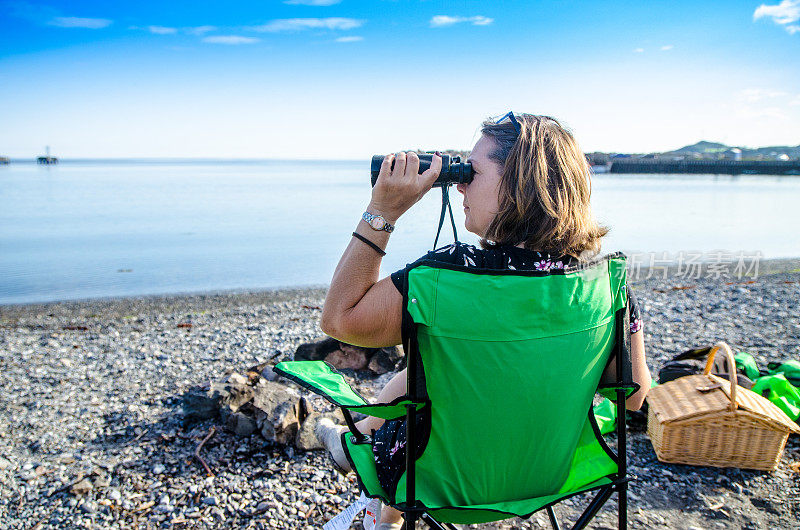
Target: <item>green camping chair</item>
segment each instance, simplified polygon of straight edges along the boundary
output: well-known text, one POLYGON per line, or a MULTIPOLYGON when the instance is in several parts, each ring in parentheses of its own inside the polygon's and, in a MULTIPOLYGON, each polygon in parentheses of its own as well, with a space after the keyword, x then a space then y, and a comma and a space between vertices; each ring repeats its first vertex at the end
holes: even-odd
POLYGON ((592 411, 592 400, 609 359, 616 354, 617 383, 600 390, 615 399, 618 417, 624 418, 625 398, 638 388, 631 378, 627 317, 625 256, 616 253, 591 264, 553 271, 499 271, 451 266, 427 260, 410 269, 404 294, 402 336, 407 359, 408 394, 388 404, 369 404, 346 384, 343 377, 322 361, 282 362, 274 370, 342 407, 350 431, 341 437, 363 493, 403 512, 409 529, 420 519, 433 528, 452 528, 451 523, 476 524, 519 516, 525 518, 545 507, 554 528, 559 528, 551 505, 581 492, 598 491, 573 528, 584 528, 616 490, 619 499, 619 528, 627 527, 627 494, 625 421, 618 422, 616 454, 603 441, 592 411), (386 419, 407 418, 407 448, 416 448, 420 430, 428 431, 421 452, 406 451, 406 465, 395 491, 384 491, 378 480, 372 450, 372 436, 357 431, 350 410, 386 419), (422 429, 413 420, 420 417, 428 429, 422 429))

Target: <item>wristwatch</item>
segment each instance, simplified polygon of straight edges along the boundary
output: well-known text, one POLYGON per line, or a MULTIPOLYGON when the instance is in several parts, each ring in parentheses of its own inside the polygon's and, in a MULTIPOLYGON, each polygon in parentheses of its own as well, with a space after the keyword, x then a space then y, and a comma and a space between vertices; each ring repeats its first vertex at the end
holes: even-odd
POLYGON ((369 224, 372 229, 378 231, 385 231, 389 233, 393 231, 395 227, 386 221, 382 216, 378 215, 374 215, 368 212, 363 212, 362 219, 369 224))

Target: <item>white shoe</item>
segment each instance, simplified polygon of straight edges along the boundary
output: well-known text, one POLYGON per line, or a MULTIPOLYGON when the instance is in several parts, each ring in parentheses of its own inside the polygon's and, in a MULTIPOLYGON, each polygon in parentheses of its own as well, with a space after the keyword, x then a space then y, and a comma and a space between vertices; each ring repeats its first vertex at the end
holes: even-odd
POLYGON ((374 530, 402 530, 404 527, 404 521, 402 518, 396 522, 381 522, 380 518, 381 519, 385 512, 397 514, 392 510, 388 510, 386 506, 381 502, 381 508, 380 515, 374 530))
POLYGON ((345 475, 353 470, 345 455, 341 440, 341 434, 348 428, 335 424, 331 419, 322 417, 314 428, 314 432, 318 439, 328 451, 330 458, 337 471, 345 475))
POLYGON ((375 526, 375 530, 399 530, 403 529, 404 521, 400 521, 395 523, 380 523, 375 526))

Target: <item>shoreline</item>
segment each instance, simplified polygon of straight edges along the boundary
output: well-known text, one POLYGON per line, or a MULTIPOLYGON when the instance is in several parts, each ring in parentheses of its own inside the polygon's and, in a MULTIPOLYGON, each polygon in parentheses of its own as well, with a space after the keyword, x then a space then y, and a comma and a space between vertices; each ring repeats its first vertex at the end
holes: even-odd
MULTIPOLYGON (((211 421, 183 427, 180 411, 181 394, 261 362, 291 359, 298 345, 323 338, 318 325, 325 288, 155 296, 0 306, 0 405, 6 412, 0 416, 0 517, 6 528, 53 527, 141 527, 184 523, 197 528, 317 528, 358 496, 353 477, 337 477, 323 452, 298 453, 291 448, 265 443, 258 435, 239 439, 211 421), (216 476, 208 477, 192 455, 214 426, 218 428, 202 452, 216 476), (78 496, 70 491, 73 484, 82 483, 88 491, 78 496)), ((776 358, 800 358, 800 316, 795 309, 800 296, 800 259, 783 259, 770 264, 756 280, 642 278, 631 282, 643 313, 648 363, 654 378, 665 361, 680 352, 724 340, 735 350, 750 352, 761 367, 776 358)), ((800 516, 800 475, 788 466, 800 460, 800 437, 791 435, 777 471, 768 472, 675 465, 658 462, 645 432, 629 430, 629 470, 636 477, 630 488, 629 512, 630 528, 794 528, 800 516)), ((528 519, 476 526, 483 529, 548 528, 545 514, 528 519)), ((585 501, 578 497, 556 508, 559 517, 574 518, 585 501)), ((389 375, 358 383, 357 390, 370 398, 389 375)), ((616 517, 613 510, 603 510, 594 524, 613 527, 616 517)), ((324 410, 325 401, 313 399, 314 406, 324 410)))
MULTIPOLYGON (((108 296, 33 302, 9 303, 0 302, 0 317, 4 311, 12 311, 26 308, 41 307, 65 304, 110 304, 136 300, 158 302, 185 300, 189 302, 210 298, 226 298, 237 297, 247 299, 274 296, 289 296, 293 293, 327 291, 328 285, 313 284, 309 285, 288 286, 258 289, 235 289, 207 290, 121 296, 108 296)), ((757 277, 776 274, 800 272, 800 257, 760 258, 757 277)), ((656 267, 653 272, 653 276, 663 276, 663 270, 666 269, 668 278, 700 279, 707 274, 708 263, 702 264, 696 272, 700 274, 701 278, 691 278, 679 275, 679 266, 674 263, 663 268, 656 267)), ((631 275, 631 266, 629 262, 629 279, 634 286, 639 282, 647 280, 647 274, 640 273, 638 277, 631 275)), ((734 281, 746 279, 733 276, 729 280, 734 281)), ((649 271, 649 267, 642 265, 641 270, 645 272, 649 271)))
POLYGON ((0 303, 0 314, 6 310, 10 311, 36 307, 44 307, 60 305, 72 305, 77 306, 91 304, 111 305, 137 301, 143 302, 160 303, 176 302, 184 300, 190 303, 196 303, 210 299, 236 298, 249 299, 270 299, 270 297, 280 298, 308 292, 326 292, 328 287, 324 285, 310 285, 308 286, 280 287, 259 289, 241 289, 197 291, 191 291, 172 293, 147 294, 124 296, 110 296, 81 298, 34 302, 10 303, 0 303))

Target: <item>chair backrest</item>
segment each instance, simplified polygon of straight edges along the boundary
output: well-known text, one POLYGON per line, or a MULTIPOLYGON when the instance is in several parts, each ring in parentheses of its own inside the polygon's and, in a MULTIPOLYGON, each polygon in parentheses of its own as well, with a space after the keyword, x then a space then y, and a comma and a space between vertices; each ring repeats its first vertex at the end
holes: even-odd
MULTIPOLYGON (((431 429, 424 451, 416 462, 416 499, 429 507, 487 506, 512 500, 538 498, 562 492, 566 482, 576 482, 571 473, 580 438, 585 439, 592 400, 615 343, 618 311, 626 306, 625 256, 613 255, 586 266, 544 272, 483 270, 424 262, 409 271, 405 305, 405 333, 411 331, 424 373, 425 391, 430 402, 431 429)), ((405 499, 405 475, 396 489, 398 503, 405 499)), ((608 475, 608 465, 595 468, 598 477, 608 475)), ((592 477, 577 477, 588 483, 592 477)))

